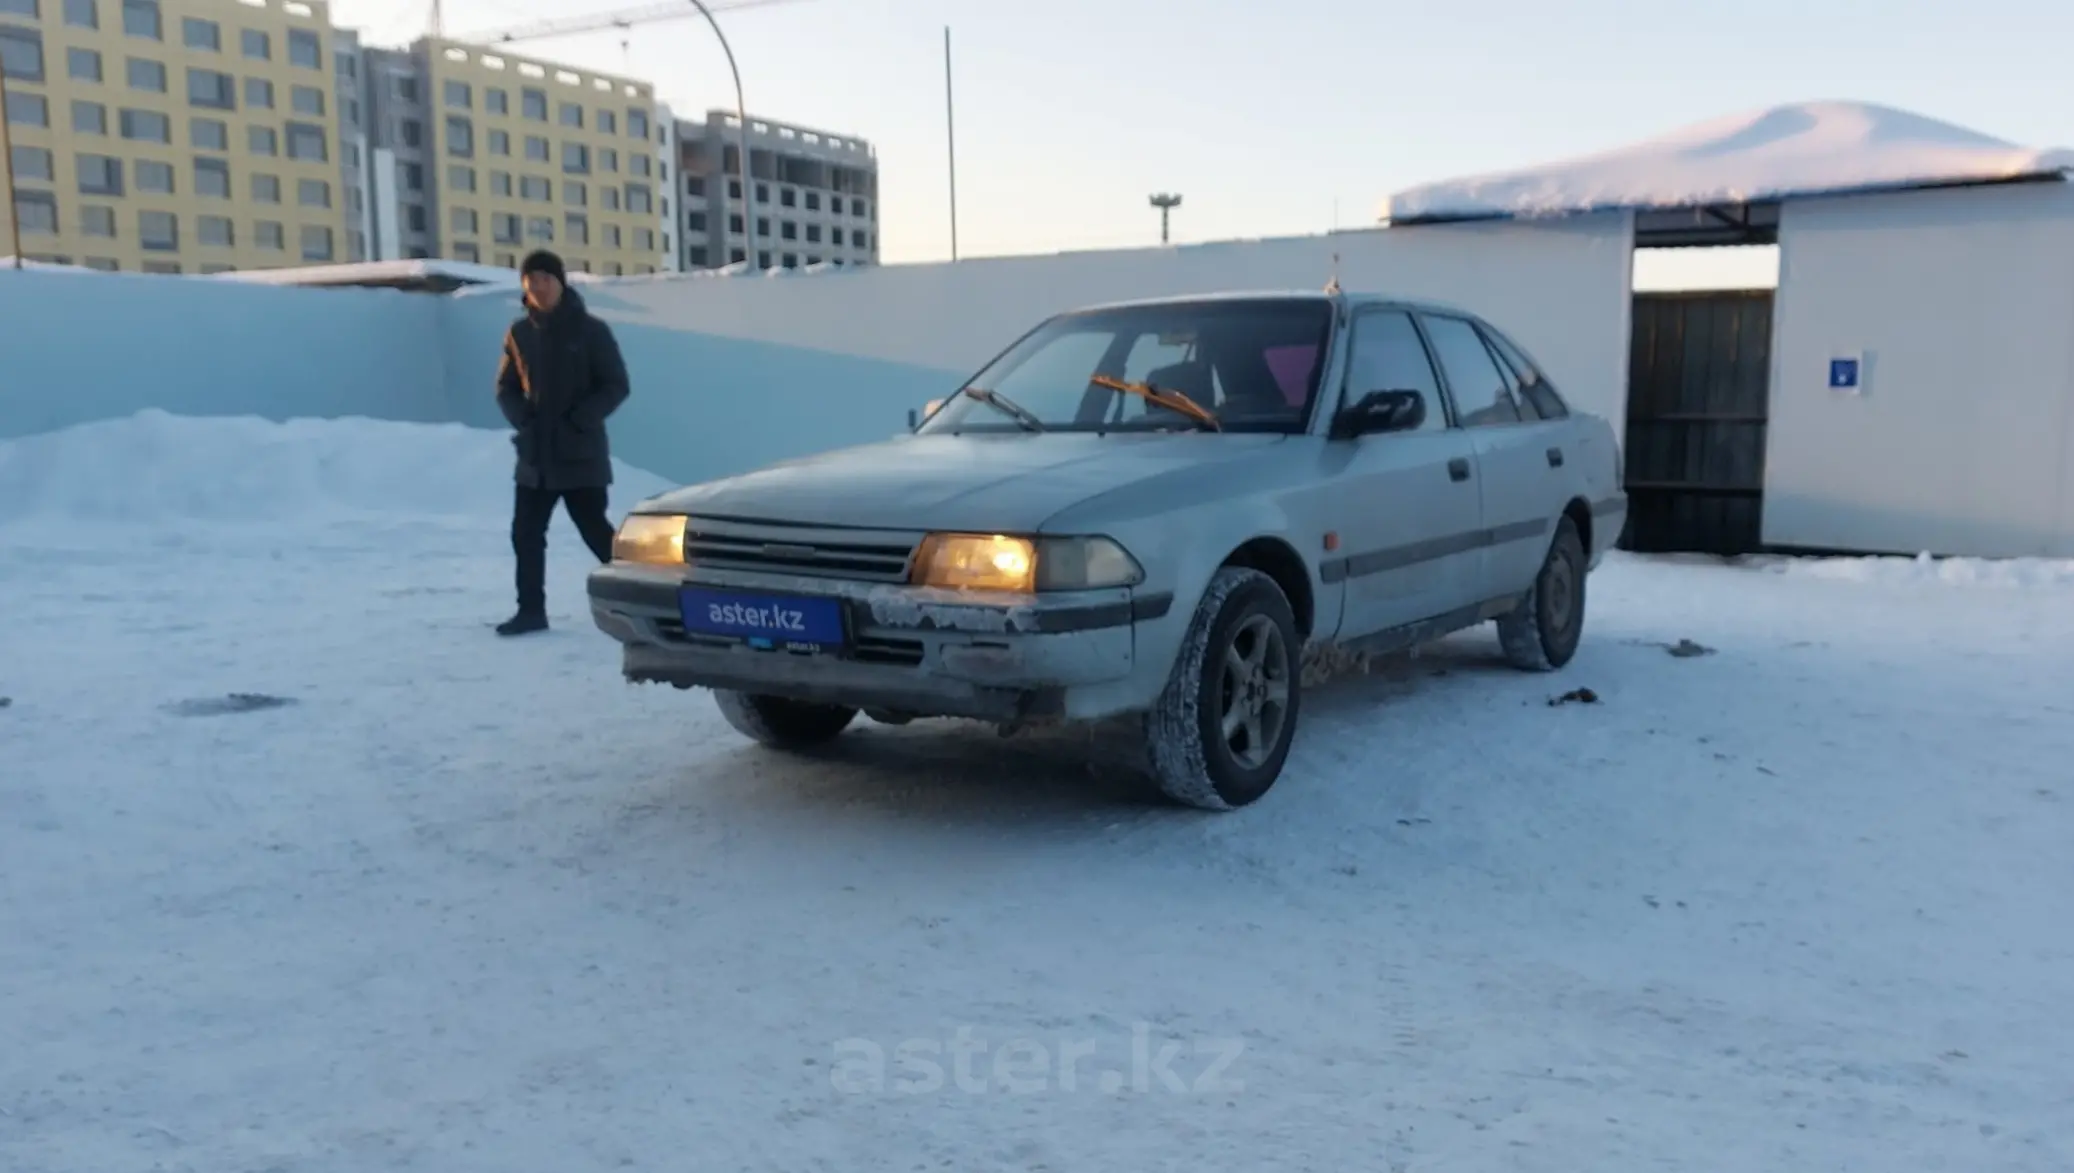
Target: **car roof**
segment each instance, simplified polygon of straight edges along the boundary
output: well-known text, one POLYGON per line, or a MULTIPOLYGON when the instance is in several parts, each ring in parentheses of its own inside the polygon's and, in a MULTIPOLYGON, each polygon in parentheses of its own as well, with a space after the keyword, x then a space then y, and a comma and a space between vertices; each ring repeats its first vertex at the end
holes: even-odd
POLYGON ((1291 301, 1330 301, 1350 309, 1374 306, 1382 306, 1478 318, 1472 311, 1443 302, 1376 291, 1340 292, 1317 290, 1256 289, 1168 295, 1123 300, 1079 306, 1064 312, 1072 314, 1088 313, 1131 308, 1230 301, 1284 300, 1291 301))

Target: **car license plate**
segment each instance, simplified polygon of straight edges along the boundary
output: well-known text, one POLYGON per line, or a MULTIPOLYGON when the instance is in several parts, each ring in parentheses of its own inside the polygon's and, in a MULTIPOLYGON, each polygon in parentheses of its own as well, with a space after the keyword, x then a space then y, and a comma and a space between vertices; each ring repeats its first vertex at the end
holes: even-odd
POLYGON ((809 596, 752 594, 687 587, 680 590, 680 607, 686 632, 738 638, 756 648, 825 651, 839 650, 845 643, 847 634, 843 605, 839 599, 809 596))

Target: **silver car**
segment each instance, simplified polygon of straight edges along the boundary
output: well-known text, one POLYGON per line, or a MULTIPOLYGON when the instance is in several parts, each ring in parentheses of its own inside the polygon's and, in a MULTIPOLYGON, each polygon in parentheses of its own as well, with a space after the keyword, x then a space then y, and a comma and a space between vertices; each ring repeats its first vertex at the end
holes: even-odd
POLYGON ((639 504, 618 530, 613 561, 588 579, 594 622, 621 643, 627 679, 713 689, 724 717, 749 738, 799 748, 837 737, 861 711, 885 723, 948 715, 1003 725, 1134 717, 1144 723, 1149 773, 1173 800, 1220 811, 1254 802, 1278 779, 1293 740, 1307 665, 1399 650, 1490 620, 1511 663, 1542 672, 1569 662, 1583 632, 1586 576, 1620 534, 1626 513, 1617 443, 1606 420, 1570 410, 1535 362, 1512 340, 1474 315, 1442 306, 1328 291, 1160 299, 1087 308, 1053 317, 1014 343, 905 435, 674 490, 639 504))

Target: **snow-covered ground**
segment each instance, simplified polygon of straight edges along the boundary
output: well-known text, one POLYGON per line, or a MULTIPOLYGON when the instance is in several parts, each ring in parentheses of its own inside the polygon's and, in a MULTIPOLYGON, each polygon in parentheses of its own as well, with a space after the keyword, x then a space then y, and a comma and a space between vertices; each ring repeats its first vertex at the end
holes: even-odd
POLYGON ((1085 737, 998 738, 971 726, 860 727, 825 762, 782 758, 734 737, 703 695, 623 685, 612 645, 584 619, 576 536, 557 520, 549 635, 506 643, 486 628, 509 609, 503 438, 456 429, 145 418, 0 445, 0 837, 0 1167, 11 1171, 1024 1170, 2046 1170, 2074 1168, 2074 851, 2074 567, 1614 560, 1592 583, 1591 631, 1576 663, 1551 678, 1507 671, 1482 633, 1314 694, 1286 779, 1260 806, 1218 817, 1151 805, 1085 737), (222 712, 227 694, 265 694, 291 703, 222 712), (1583 686, 1599 703, 1547 703, 1583 686))

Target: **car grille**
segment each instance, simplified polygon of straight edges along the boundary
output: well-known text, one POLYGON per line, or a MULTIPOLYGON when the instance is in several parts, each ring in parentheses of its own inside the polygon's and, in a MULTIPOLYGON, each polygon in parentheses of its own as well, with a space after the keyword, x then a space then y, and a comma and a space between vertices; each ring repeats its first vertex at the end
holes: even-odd
MULTIPOLYGON (((920 665, 925 656, 925 645, 918 640, 864 635, 856 638, 851 644, 846 658, 854 661, 904 666, 920 665)), ((687 633, 679 620, 655 620, 658 633, 673 643, 720 649, 739 647, 740 641, 724 637, 700 635, 687 633)), ((773 651, 765 654, 785 654, 808 655, 813 653, 793 653, 773 651)))
POLYGON ((912 557, 923 536, 919 533, 892 530, 839 528, 695 516, 689 519, 684 538, 686 562, 706 567, 839 579, 898 583, 907 582, 912 557))

